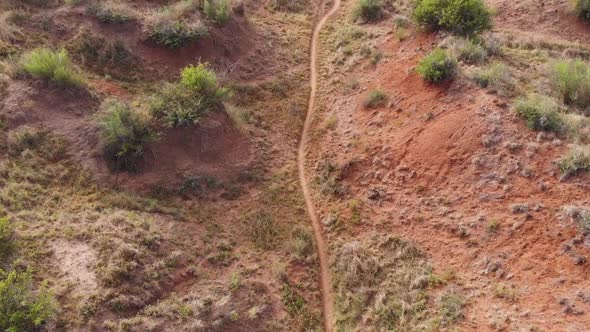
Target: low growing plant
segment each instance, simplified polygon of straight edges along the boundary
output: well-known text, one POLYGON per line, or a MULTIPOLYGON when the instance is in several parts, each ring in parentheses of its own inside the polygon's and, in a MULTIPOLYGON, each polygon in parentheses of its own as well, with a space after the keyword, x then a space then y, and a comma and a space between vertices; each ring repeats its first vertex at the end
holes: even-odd
POLYGON ((202 63, 196 66, 185 67, 181 73, 181 78, 179 82, 166 84, 152 99, 150 107, 153 115, 157 118, 162 119, 167 126, 171 127, 178 127, 196 125, 204 115, 210 112, 221 109, 223 100, 230 95, 229 90, 219 84, 215 73, 209 69, 207 64, 202 63))
POLYGON ((382 8, 383 4, 382 4, 381 0, 357 0, 356 6, 353 12, 353 16, 355 19, 359 19, 365 22, 375 21, 381 18, 382 14, 382 8))
POLYGON ((574 60, 562 60, 555 63, 553 67, 552 80, 554 86, 565 104, 579 107, 586 111, 590 106, 590 66, 585 61, 578 59, 574 60))
POLYGON ((590 0, 573 0, 575 13, 581 18, 585 20, 590 20, 590 0))
POLYGON ((224 25, 228 20, 230 16, 230 4, 229 0, 204 0, 203 5, 203 11, 207 17, 219 25, 224 25))
POLYGON ((372 90, 366 98, 363 103, 363 106, 367 108, 374 108, 378 107, 383 106, 387 99, 387 96, 383 91, 379 90, 372 90))
POLYGON ((127 104, 120 102, 113 102, 107 106, 106 112, 102 117, 101 122, 103 133, 105 157, 112 162, 112 168, 116 170, 125 170, 131 172, 137 171, 139 164, 143 159, 146 151, 146 145, 154 140, 155 136, 147 120, 140 115, 133 112, 127 104))
POLYGON ((439 83, 449 79, 454 75, 457 65, 457 61, 447 53, 449 52, 440 49, 436 49, 421 60, 417 68, 417 70, 424 80, 431 83, 439 83))
POLYGON ((535 94, 531 94, 525 99, 518 99, 515 104, 515 110, 517 115, 525 120, 528 127, 533 130, 546 131, 561 133, 564 131, 564 123, 559 112, 559 107, 556 102, 547 97, 535 94))
POLYGON ((171 48, 178 48, 190 42, 207 36, 208 32, 207 28, 203 26, 192 26, 179 21, 174 22, 166 20, 156 23, 148 29, 147 35, 148 39, 159 45, 171 48))
POLYGON ((47 48, 38 48, 25 55, 22 61, 23 70, 35 77, 53 81, 61 85, 79 87, 84 84, 82 77, 76 70, 73 65, 66 50, 55 51, 47 48))
POLYGON ((590 170, 590 152, 588 147, 574 146, 567 154, 559 160, 558 166, 561 172, 562 179, 590 170))

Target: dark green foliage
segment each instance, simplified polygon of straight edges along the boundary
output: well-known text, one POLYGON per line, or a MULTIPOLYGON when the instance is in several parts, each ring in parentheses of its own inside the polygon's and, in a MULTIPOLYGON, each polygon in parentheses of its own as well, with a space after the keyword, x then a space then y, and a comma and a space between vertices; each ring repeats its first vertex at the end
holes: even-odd
POLYGON ((435 30, 442 29, 450 31, 457 34, 466 35, 472 35, 481 32, 490 28, 492 24, 490 11, 482 0, 417 0, 414 7, 413 16, 417 23, 430 29, 435 30))
POLYGON ((148 39, 160 45, 171 48, 179 48, 187 43, 207 36, 209 31, 204 27, 193 27, 181 22, 176 22, 164 21, 156 24, 148 30, 148 39))
POLYGON ((353 13, 354 19, 359 19, 365 22, 375 21, 382 17, 382 4, 381 0, 356 0, 358 1, 353 13))
POLYGON ((576 14, 581 18, 585 20, 590 21, 590 0, 574 0, 574 6, 576 14))
POLYGON ((436 49, 421 60, 417 68, 418 73, 422 76, 423 79, 431 83, 439 83, 449 79, 454 75, 457 65, 457 61, 453 58, 445 51, 441 49, 436 49))
POLYGON ((34 293, 32 285, 32 275, 30 271, 20 272, 17 271, 7 272, 0 270, 0 330, 9 332, 32 331, 37 331, 47 320, 51 318, 55 311, 55 300, 52 292, 46 289, 45 285, 39 290, 34 293))
POLYGON ((537 95, 531 95, 526 99, 520 99, 516 101, 515 110, 518 116, 526 120, 526 123, 529 128, 533 130, 544 131, 550 131, 560 133, 564 131, 564 122, 558 111, 558 107, 555 102, 549 98, 537 95))
POLYGON ((121 102, 113 102, 107 109, 101 120, 103 133, 105 157, 112 162, 111 167, 116 170, 124 170, 132 172, 137 171, 139 164, 143 159, 146 151, 146 145, 154 139, 154 134, 149 125, 148 121, 130 109, 128 105, 121 102))
POLYGON ((229 94, 228 89, 220 86, 217 80, 216 74, 208 68, 207 64, 200 64, 197 66, 190 66, 183 69, 180 82, 164 85, 157 95, 152 98, 150 106, 152 114, 157 118, 163 120, 166 125, 170 127, 185 127, 197 124, 204 115, 210 112, 222 109, 222 102, 229 94))

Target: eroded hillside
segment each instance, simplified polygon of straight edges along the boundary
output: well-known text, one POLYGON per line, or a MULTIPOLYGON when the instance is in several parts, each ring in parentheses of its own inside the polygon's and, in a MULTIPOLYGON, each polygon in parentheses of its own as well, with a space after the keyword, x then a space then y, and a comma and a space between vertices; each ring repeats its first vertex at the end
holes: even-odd
POLYGON ((63 331, 115 330, 149 331, 230 331, 317 329, 321 321, 316 252, 297 179, 296 147, 307 104, 308 49, 317 6, 305 1, 234 2, 224 1, 30 1, 2 1, 0 11, 1 100, 0 105, 2 158, 0 192, 2 240, 8 249, 2 251, 3 286, 8 290, 22 287, 26 291, 18 296, 2 291, 1 327, 21 331, 36 328, 63 331))

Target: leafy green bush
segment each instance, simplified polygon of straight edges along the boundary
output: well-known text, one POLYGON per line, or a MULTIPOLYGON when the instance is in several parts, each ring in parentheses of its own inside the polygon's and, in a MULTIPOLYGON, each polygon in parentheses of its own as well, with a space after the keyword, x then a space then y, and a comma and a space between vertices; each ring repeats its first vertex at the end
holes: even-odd
POLYGON ((581 18, 585 20, 590 20, 590 0, 574 0, 574 8, 577 15, 581 18))
POLYGON ((520 99, 516 101, 515 110, 518 116, 526 120, 527 126, 532 130, 557 132, 558 133, 562 133, 564 129, 564 123, 559 111, 558 105, 548 97, 533 94, 524 99, 520 99))
POLYGON ((147 120, 131 110, 127 104, 120 102, 114 102, 107 106, 106 112, 101 119, 101 123, 104 142, 104 149, 105 157, 112 162, 113 169, 133 172, 138 170, 139 162, 143 160, 146 145, 154 139, 154 134, 149 125, 147 120))
POLYGON ((422 76, 423 79, 431 83, 438 83, 450 79, 454 75, 457 65, 457 61, 453 58, 445 51, 441 49, 436 49, 421 60, 417 68, 418 73, 422 76))
POLYGON ((97 18, 99 22, 106 23, 124 23, 130 20, 131 18, 130 14, 122 8, 107 4, 93 3, 87 6, 86 11, 88 15, 93 16, 97 18))
POLYGON ((369 94, 363 103, 363 106, 367 108, 375 108, 383 105, 387 99, 387 96, 383 91, 379 90, 374 90, 369 93, 369 94))
POLYGON ((381 0, 357 0, 356 6, 353 12, 353 16, 355 19, 359 19, 365 22, 374 21, 380 19, 382 15, 382 4, 381 0))
POLYGON ((78 87, 84 85, 83 80, 79 73, 74 68, 71 62, 68 54, 66 50, 55 51, 44 48, 40 48, 32 51, 29 54, 25 55, 22 61, 23 69, 28 73, 36 77, 54 81, 62 85, 74 86, 78 87))
POLYGON ((203 11, 207 17, 216 23, 220 25, 225 24, 228 20, 230 16, 230 5, 229 0, 204 0, 203 7, 203 11))
POLYGON ((20 272, 15 271, 7 272, 0 270, 0 330, 9 332, 30 331, 36 331, 49 319, 53 316, 56 307, 53 293, 44 285, 35 293, 32 288, 32 275, 30 271, 20 272))
POLYGON ((566 105, 577 106, 583 108, 584 110, 590 107, 590 66, 581 59, 571 60, 572 61, 563 60, 555 63, 553 69, 552 81, 555 88, 566 105))
POLYGON ((444 29, 457 34, 466 35, 472 35, 491 28, 491 13, 482 0, 417 0, 414 7, 413 16, 416 22, 421 25, 433 30, 444 29))
POLYGON ((569 151, 567 155, 560 159, 558 165, 562 175, 562 180, 570 176, 573 176, 581 172, 590 170, 590 152, 587 147, 575 146, 569 151))
POLYGON ((210 112, 221 108, 222 102, 229 94, 229 90, 223 87, 218 83, 216 74, 208 68, 207 64, 202 63, 196 66, 188 66, 182 70, 180 82, 165 85, 156 96, 153 97, 150 105, 152 113, 155 117, 163 120, 165 124, 171 127, 191 126, 199 122, 202 116, 210 112))
POLYGON ((203 26, 191 26, 179 21, 173 22, 165 20, 157 23, 148 29, 147 35, 148 39, 158 44, 171 48, 179 48, 187 43, 207 36, 208 32, 207 28, 203 26))

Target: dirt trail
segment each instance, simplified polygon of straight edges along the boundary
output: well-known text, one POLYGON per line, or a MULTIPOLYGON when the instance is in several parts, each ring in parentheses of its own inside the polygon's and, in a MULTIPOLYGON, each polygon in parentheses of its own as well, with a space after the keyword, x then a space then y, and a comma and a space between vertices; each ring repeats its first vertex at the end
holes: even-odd
POLYGON ((326 22, 340 7, 340 0, 335 0, 331 10, 323 16, 317 24, 313 31, 310 54, 310 84, 311 88, 309 100, 309 104, 304 125, 301 136, 298 152, 298 168, 299 176, 307 208, 308 213, 312 222, 315 237, 318 249, 318 253, 320 264, 320 270, 322 299, 325 332, 331 332, 333 323, 333 299, 330 278, 328 256, 328 250, 324 241, 321 224, 316 213, 305 174, 305 151, 306 143, 311 125, 317 88, 317 60, 319 33, 326 22))

